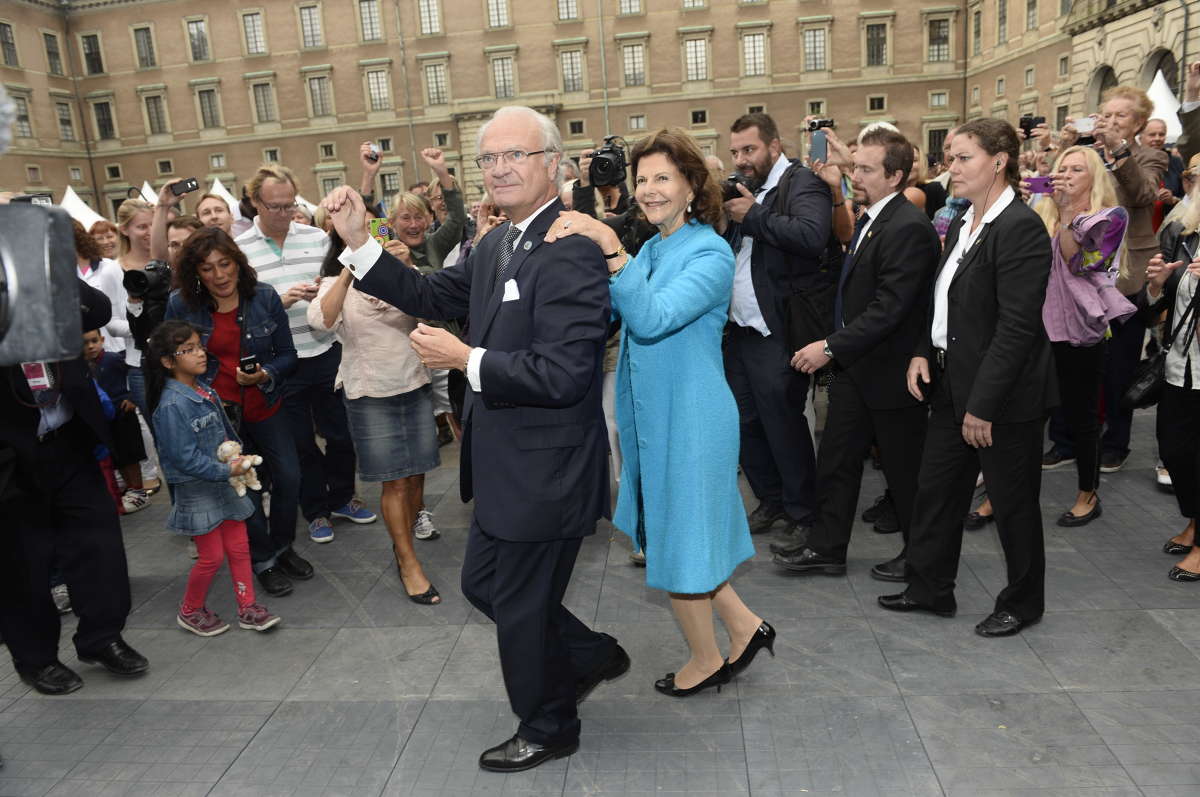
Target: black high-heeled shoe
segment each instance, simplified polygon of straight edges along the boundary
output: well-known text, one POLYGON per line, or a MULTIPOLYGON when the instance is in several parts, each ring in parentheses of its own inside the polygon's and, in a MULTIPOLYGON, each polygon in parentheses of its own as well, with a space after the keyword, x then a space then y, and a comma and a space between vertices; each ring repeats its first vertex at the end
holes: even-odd
POLYGON ((759 650, 765 647, 774 658, 773 648, 777 635, 775 629, 764 620, 750 640, 738 659, 727 664, 732 674, 736 675, 747 669, 754 659, 759 650))
POLYGON ((674 697, 685 697, 693 695, 715 685, 719 694, 722 685, 726 684, 733 678, 728 662, 724 662, 720 668, 710 676, 694 686, 689 688, 679 688, 675 686, 675 673, 669 673, 663 678, 655 682, 655 689, 663 694, 674 697))
MULTIPOLYGON (((429 587, 425 592, 415 595, 408 593, 400 564, 397 560, 396 564, 398 576, 401 583, 402 587, 410 601, 420 605, 436 605, 441 603, 440 594, 436 588, 431 582, 429 587)), ((395 557, 395 548, 393 545, 393 553, 395 557)))

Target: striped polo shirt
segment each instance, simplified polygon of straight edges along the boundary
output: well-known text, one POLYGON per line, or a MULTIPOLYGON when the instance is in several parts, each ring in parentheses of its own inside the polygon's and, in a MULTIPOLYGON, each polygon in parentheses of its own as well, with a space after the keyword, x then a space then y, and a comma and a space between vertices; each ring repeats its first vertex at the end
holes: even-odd
MULTIPOLYGON (((328 236, 321 229, 292 221, 281 251, 274 240, 263 235, 256 219, 253 224, 235 239, 260 281, 270 284, 281 297, 292 286, 301 282, 316 281, 329 243, 328 236)), ((330 349, 336 338, 334 333, 313 330, 307 321, 307 309, 309 302, 301 300, 286 309, 295 347, 300 358, 311 358, 322 354, 330 349)))

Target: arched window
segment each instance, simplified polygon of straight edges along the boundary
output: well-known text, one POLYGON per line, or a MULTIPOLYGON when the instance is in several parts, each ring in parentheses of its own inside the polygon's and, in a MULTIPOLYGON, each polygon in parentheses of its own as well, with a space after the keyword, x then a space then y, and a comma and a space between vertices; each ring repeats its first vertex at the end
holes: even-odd
POLYGON ((1162 72, 1169 88, 1175 96, 1179 98, 1179 69, 1177 60, 1171 51, 1166 49, 1158 49, 1150 54, 1142 71, 1142 85, 1148 89, 1158 71, 1162 72))
POLYGON ((1109 65, 1102 65, 1094 71, 1088 85, 1085 113, 1094 113, 1099 111, 1101 99, 1105 91, 1118 85, 1119 81, 1114 70, 1109 65))

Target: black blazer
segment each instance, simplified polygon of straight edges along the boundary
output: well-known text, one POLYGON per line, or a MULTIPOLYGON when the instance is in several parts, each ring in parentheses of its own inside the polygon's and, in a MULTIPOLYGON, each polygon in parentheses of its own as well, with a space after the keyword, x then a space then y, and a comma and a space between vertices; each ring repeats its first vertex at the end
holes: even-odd
POLYGON ((476 499, 475 517, 486 534, 511 541, 539 541, 584 536, 593 533, 596 519, 610 516, 607 463, 607 436, 601 401, 603 353, 610 315, 608 270, 599 248, 582 236, 572 236, 548 245, 542 239, 564 206, 557 200, 534 219, 520 240, 506 273, 506 282, 514 280, 519 298, 503 302, 504 286, 494 286, 495 255, 509 226, 503 224, 483 238, 462 263, 424 276, 384 252, 357 287, 412 315, 435 320, 469 316, 470 345, 487 349, 480 366, 482 393, 466 390, 461 476, 462 500, 476 499))
MULTIPOLYGON (((966 412, 991 423, 1011 423, 1041 419, 1058 401, 1058 389, 1050 345, 1041 316, 1051 262, 1051 241, 1040 216, 1016 198, 980 234, 971 248, 966 252, 950 284, 948 295, 947 364, 946 374, 956 417, 961 420, 966 412)), ((963 231, 964 221, 960 217, 949 229, 938 271, 939 275, 963 231)), ((932 329, 933 296, 931 291, 926 332, 917 354, 933 361, 932 329)))
POLYGON ((760 310, 771 334, 781 340, 787 340, 787 309, 788 297, 811 286, 822 266, 822 257, 829 239, 832 222, 832 195, 829 186, 806 167, 794 165, 786 187, 785 213, 776 213, 778 186, 767 191, 760 202, 752 206, 739 224, 730 224, 725 236, 736 254, 745 235, 755 241, 751 257, 752 281, 760 310))
POLYGON ((858 388, 870 409, 896 409, 918 405, 906 388, 906 373, 913 352, 925 331, 927 299, 932 277, 939 263, 940 241, 927 216, 900 193, 882 208, 877 218, 873 220, 839 284, 845 326, 828 337, 827 342, 838 364, 858 388))

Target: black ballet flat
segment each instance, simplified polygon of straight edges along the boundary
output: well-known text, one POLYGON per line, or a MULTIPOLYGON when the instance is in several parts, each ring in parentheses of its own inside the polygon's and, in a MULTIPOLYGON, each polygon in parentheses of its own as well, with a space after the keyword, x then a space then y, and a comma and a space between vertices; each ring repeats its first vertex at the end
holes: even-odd
POLYGON ((1171 568, 1168 574, 1168 578, 1174 581, 1187 583, 1200 581, 1200 573, 1191 572, 1176 566, 1171 568))
POLYGON ((972 510, 966 517, 963 525, 966 530, 980 530, 990 523, 994 522, 995 518, 995 514, 982 515, 972 510))
POLYGON ((1191 552, 1193 547, 1179 543, 1169 539, 1162 547, 1163 553, 1174 556, 1184 556, 1191 552))
POLYGON ((663 678, 655 682, 655 689, 663 694, 674 697, 688 697, 711 687, 715 686, 719 694, 722 685, 727 683, 733 678, 729 663, 725 662, 717 671, 693 687, 681 689, 675 686, 675 673, 669 673, 663 678))
POLYGON ((1057 525, 1061 527, 1081 527, 1099 518, 1102 514, 1102 508, 1099 497, 1096 495, 1092 509, 1084 515, 1075 515, 1069 510, 1061 515, 1057 521, 1057 525))
POLYGON ((777 636, 775 629, 764 620, 751 638, 746 647, 736 661, 728 662, 728 667, 732 675, 737 675, 749 667, 760 649, 765 648, 774 657, 773 647, 777 636))

